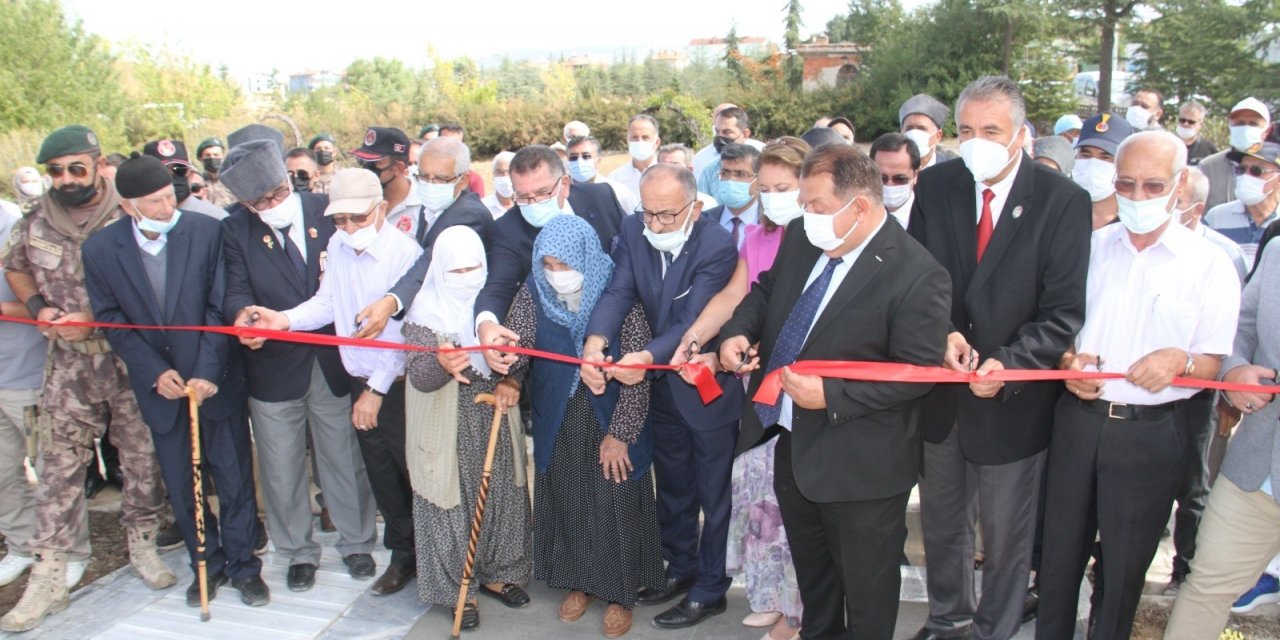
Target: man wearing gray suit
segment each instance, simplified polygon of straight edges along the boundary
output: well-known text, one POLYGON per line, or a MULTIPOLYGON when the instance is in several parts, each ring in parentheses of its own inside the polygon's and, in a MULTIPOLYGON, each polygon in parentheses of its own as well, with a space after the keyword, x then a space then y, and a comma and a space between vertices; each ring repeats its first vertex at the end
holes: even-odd
MULTIPOLYGON (((1276 439, 1280 420, 1280 405, 1271 394, 1226 392, 1226 399, 1244 415, 1232 440, 1218 480, 1214 483, 1199 531, 1194 571, 1180 590, 1164 638, 1215 638, 1223 629, 1233 600, 1251 586, 1280 546, 1280 510, 1272 480, 1280 477, 1280 440, 1276 439)), ((1264 251, 1258 268, 1244 290, 1232 355, 1223 361, 1220 376, 1225 382, 1275 385, 1280 361, 1280 297, 1263 294, 1280 288, 1280 247, 1273 245, 1264 251)))

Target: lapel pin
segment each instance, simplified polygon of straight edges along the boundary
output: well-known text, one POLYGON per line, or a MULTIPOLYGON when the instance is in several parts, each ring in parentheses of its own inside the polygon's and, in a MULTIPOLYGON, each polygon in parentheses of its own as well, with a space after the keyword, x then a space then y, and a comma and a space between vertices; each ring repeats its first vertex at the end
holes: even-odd
POLYGON ((274 249, 274 242, 271 236, 269 234, 263 236, 263 241, 265 245, 266 245, 268 249, 274 249))
POLYGON ((875 258, 878 262, 883 262, 883 261, 880 256, 876 255, 875 258))
POLYGON ((312 227, 308 229, 308 234, 311 239, 315 239, 319 236, 318 235, 316 228, 312 227))
POLYGON ((1011 214, 1013 219, 1019 219, 1023 213, 1023 208, 1020 204, 1013 209, 1011 214))

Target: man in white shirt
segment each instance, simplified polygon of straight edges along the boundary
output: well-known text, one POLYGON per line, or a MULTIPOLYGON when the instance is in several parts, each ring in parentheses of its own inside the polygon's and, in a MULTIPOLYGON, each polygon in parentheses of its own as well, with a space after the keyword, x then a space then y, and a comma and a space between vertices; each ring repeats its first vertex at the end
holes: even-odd
POLYGON ((1237 271, 1243 283, 1252 265, 1246 262, 1243 253, 1238 244, 1204 223, 1205 206, 1210 188, 1208 177, 1196 167, 1188 167, 1188 188, 1181 193, 1177 201, 1177 221, 1224 251, 1237 271))
POLYGON ((628 150, 631 160, 613 171, 608 176, 609 180, 622 185, 634 193, 638 194, 641 175, 649 167, 657 162, 657 152, 661 144, 658 121, 652 116, 647 114, 637 114, 630 119, 627 130, 628 150))
POLYGON ((886 133, 877 138, 870 147, 869 156, 878 167, 883 188, 882 200, 887 212, 905 229, 908 227, 914 197, 914 188, 921 162, 919 150, 915 143, 900 133, 886 133))
MULTIPOLYGON (((302 304, 282 312, 255 306, 245 308, 249 315, 258 314, 253 326, 277 330, 308 331, 334 324, 337 335, 350 336, 358 331, 354 320, 363 308, 382 297, 415 262, 423 250, 412 238, 387 223, 383 187, 373 171, 351 168, 337 171, 331 185, 326 213, 338 228, 329 244, 326 273, 315 296, 302 304)), ((371 589, 376 596, 399 592, 417 572, 413 533, 412 500, 405 454, 404 352, 398 350, 340 346, 339 351, 344 366, 351 377, 352 417, 377 506, 385 521, 384 545, 392 551, 390 564, 371 589)), ((401 320, 390 319, 376 340, 402 344, 401 320)))
POLYGON ((514 206, 513 195, 513 186, 509 172, 510 161, 515 156, 514 152, 502 151, 494 157, 491 168, 492 176, 493 193, 487 195, 480 200, 487 207, 495 219, 500 217, 514 206))
POLYGON ((600 158, 600 146, 598 140, 591 136, 571 138, 567 146, 569 174, 574 182, 580 184, 585 183, 606 184, 612 189, 619 204, 623 211, 628 214, 635 212, 640 205, 639 196, 623 184, 599 174, 598 165, 600 158))
POLYGON ((1178 429, 1177 410, 1197 389, 1171 386, 1176 377, 1215 380, 1223 357, 1231 353, 1240 302, 1239 280, 1224 252, 1172 220, 1176 199, 1186 187, 1186 146, 1170 132, 1152 131, 1130 135, 1116 152, 1116 191, 1121 222, 1093 232, 1088 275, 1085 323, 1062 363, 1063 369, 1123 373, 1124 379, 1070 379, 1057 405, 1050 449, 1037 636, 1059 638, 1073 636, 1081 578, 1095 537, 1100 537, 1106 569, 1097 588, 1093 633, 1102 638, 1129 637, 1149 565, 1154 556, 1190 451, 1178 429))

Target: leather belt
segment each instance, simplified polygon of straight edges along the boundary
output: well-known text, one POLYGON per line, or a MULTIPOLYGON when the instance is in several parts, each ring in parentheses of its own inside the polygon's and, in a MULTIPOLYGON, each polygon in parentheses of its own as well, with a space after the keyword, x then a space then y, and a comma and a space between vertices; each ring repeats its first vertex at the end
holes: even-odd
POLYGON ((1097 399, 1092 401, 1078 400, 1080 406, 1094 413, 1118 420, 1158 421, 1171 414, 1177 405, 1177 401, 1156 405, 1141 405, 1110 402, 1102 399, 1097 399))

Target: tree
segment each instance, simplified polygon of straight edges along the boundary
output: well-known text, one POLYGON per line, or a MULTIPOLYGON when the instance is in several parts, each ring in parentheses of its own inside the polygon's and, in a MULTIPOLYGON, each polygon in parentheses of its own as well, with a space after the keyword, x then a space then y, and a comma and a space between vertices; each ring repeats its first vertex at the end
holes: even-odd
POLYGON ((722 59, 726 68, 734 79, 740 85, 746 85, 746 76, 745 69, 742 63, 742 55, 740 49, 740 39, 737 33, 735 21, 725 39, 725 52, 722 59))
POLYGON ((1114 57, 1116 45, 1117 29, 1125 24, 1139 5, 1139 0, 1076 0, 1072 10, 1083 29, 1098 32, 1100 41, 1098 51, 1099 77, 1098 85, 1097 108, 1100 113, 1110 109, 1112 102, 1112 77, 1115 65, 1114 57))
POLYGON ((847 15, 834 17, 825 25, 831 43, 842 42, 864 44, 879 44, 886 33, 900 25, 904 18, 904 13, 899 0, 850 0, 847 15))
POLYGON ((784 43, 786 59, 785 72, 788 86, 793 90, 799 90, 802 85, 803 68, 802 61, 796 51, 800 41, 799 29, 803 24, 801 17, 802 8, 798 0, 788 0, 783 10, 786 13, 784 43))

